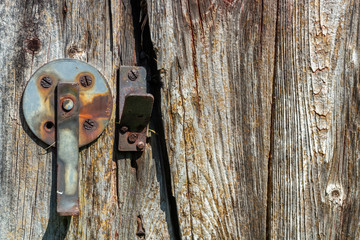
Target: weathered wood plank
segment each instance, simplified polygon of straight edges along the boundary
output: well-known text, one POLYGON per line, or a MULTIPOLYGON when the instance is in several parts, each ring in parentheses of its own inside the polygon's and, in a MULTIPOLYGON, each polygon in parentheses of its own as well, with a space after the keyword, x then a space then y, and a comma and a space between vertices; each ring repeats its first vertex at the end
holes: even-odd
POLYGON ((266 234, 266 219, 268 168, 270 145, 270 131, 272 84, 273 77, 276 1, 179 1, 147 1, 152 38, 157 56, 158 67, 162 74, 164 85, 162 92, 162 108, 172 177, 173 191, 177 202, 181 233, 185 239, 240 239, 264 239, 266 234))
POLYGON ((129 155, 122 155, 117 152, 114 142, 115 136, 115 113, 109 126, 98 140, 88 147, 81 150, 80 159, 80 217, 60 217, 56 215, 55 182, 55 155, 53 150, 46 151, 38 140, 29 135, 29 130, 23 126, 20 108, 21 98, 26 82, 38 67, 51 60, 66 57, 75 58, 88 62, 102 72, 109 82, 115 99, 116 95, 116 70, 119 64, 136 64, 136 55, 133 18, 133 10, 129 1, 36 1, 3 1, 0 5, 1 24, 0 41, 0 62, 3 69, 0 74, 0 110, 1 114, 0 135, 1 162, 0 167, 0 204, 1 208, 0 221, 0 239, 64 239, 137 239, 137 218, 141 215, 147 238, 154 239, 168 238, 169 234, 166 219, 166 209, 160 195, 162 177, 157 176, 161 168, 157 155, 152 156, 151 147, 139 161, 140 167, 137 172, 133 165, 134 158, 129 155), (26 39, 36 38, 41 42, 41 47, 34 53, 29 51, 26 39), (118 183, 119 208, 114 200, 118 183), (119 169, 114 168, 114 159, 119 169), (118 181, 113 177, 118 176, 118 181))
POLYGON ((358 182, 359 176, 359 135, 358 92, 359 66, 358 62, 359 46, 359 1, 280 1, 277 15, 276 68, 274 87, 273 130, 271 157, 271 206, 270 210, 271 228, 268 235, 273 239, 359 239, 359 205, 358 196, 360 191, 358 182))
POLYGON ((0 239, 134 239, 138 238, 165 239, 178 237, 178 226, 184 239, 283 239, 360 239, 359 226, 360 215, 359 194, 359 94, 359 44, 360 4, 356 1, 260 1, 238 0, 182 1, 160 0, 134 1, 128 0, 90 1, 70 0, 34 1, 6 0, 0 3, 0 110, 1 114, 0 123, 0 239), (120 64, 133 65, 144 65, 152 76, 150 85, 156 97, 156 104, 151 128, 155 130, 146 153, 142 156, 131 153, 120 153, 116 150, 115 113, 105 133, 92 145, 80 151, 80 217, 57 217, 55 210, 55 152, 39 142, 24 125, 20 109, 22 95, 26 82, 34 71, 49 60, 66 57, 80 59, 88 62, 100 70, 109 81, 116 100, 116 69, 120 64), (145 236, 136 236, 139 221, 145 229, 145 236), (151 32, 151 40, 146 23, 148 19, 151 32))

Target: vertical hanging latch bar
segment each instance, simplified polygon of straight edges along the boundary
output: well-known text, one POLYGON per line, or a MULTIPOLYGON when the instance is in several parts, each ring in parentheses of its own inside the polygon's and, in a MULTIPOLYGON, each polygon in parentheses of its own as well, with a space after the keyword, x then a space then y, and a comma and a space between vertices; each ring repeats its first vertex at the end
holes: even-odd
POLYGON ((57 138, 57 210, 58 214, 63 216, 74 215, 79 215, 79 199, 78 195, 79 177, 78 166, 79 144, 79 85, 76 83, 59 83, 57 87, 57 126, 56 130, 57 138))

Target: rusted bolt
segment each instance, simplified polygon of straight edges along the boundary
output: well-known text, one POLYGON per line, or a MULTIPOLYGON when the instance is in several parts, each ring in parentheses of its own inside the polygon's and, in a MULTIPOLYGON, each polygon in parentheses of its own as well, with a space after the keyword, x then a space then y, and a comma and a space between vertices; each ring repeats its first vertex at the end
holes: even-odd
POLYGON ((74 106, 74 102, 69 98, 68 98, 64 100, 62 104, 62 106, 63 110, 68 112, 68 111, 72 110, 74 106))
POLYGON ((122 126, 120 129, 121 133, 123 133, 123 134, 127 132, 128 131, 128 127, 126 126, 122 126))
POLYGON ((49 88, 52 84, 52 79, 50 77, 46 76, 42 78, 40 82, 40 85, 44 88, 49 88))
POLYGON ((84 87, 88 87, 92 84, 92 80, 91 76, 87 75, 84 75, 80 77, 80 84, 84 87))
POLYGON ((138 70, 136 69, 131 69, 128 74, 128 78, 132 81, 134 81, 138 78, 139 74, 138 70))
POLYGON ((139 150, 143 150, 145 146, 144 142, 140 141, 137 145, 137 147, 139 150))
POLYGON ((128 138, 128 142, 131 143, 135 143, 138 137, 136 133, 133 133, 129 134, 128 138))
POLYGON ((141 238, 144 238, 145 236, 145 231, 143 227, 141 216, 138 216, 137 219, 137 230, 136 235, 141 238))
POLYGON ((95 122, 91 119, 86 119, 83 124, 84 129, 89 130, 93 129, 94 125, 95 127, 95 122))

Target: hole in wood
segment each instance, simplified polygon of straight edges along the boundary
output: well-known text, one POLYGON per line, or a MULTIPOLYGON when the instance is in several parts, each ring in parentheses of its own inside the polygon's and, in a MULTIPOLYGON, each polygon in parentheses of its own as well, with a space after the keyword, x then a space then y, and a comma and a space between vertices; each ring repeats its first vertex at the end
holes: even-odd
POLYGON ((335 198, 339 197, 340 196, 340 192, 338 190, 334 190, 333 192, 332 190, 331 196, 335 198))

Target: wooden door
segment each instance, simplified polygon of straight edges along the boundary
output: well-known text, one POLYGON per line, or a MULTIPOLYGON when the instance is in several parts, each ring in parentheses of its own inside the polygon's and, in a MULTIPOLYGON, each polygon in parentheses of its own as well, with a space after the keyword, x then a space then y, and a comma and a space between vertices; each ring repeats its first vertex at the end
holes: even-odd
POLYGON ((107 1, 77 0, 3 0, 0 4, 0 154, 0 239, 273 239, 360 239, 360 191, 359 102, 359 43, 360 5, 359 1, 223 0, 198 1, 150 0, 111 0, 107 1), (110 84, 116 109, 118 69, 120 65, 142 65, 148 70, 150 92, 156 97, 150 126, 151 137, 144 155, 117 152, 118 115, 114 112, 108 127, 97 141, 80 152, 80 215, 76 217, 59 217, 56 213, 55 150, 36 139, 25 125, 20 107, 22 94, 29 78, 39 67, 53 59, 74 58, 87 62, 104 74, 110 84))

